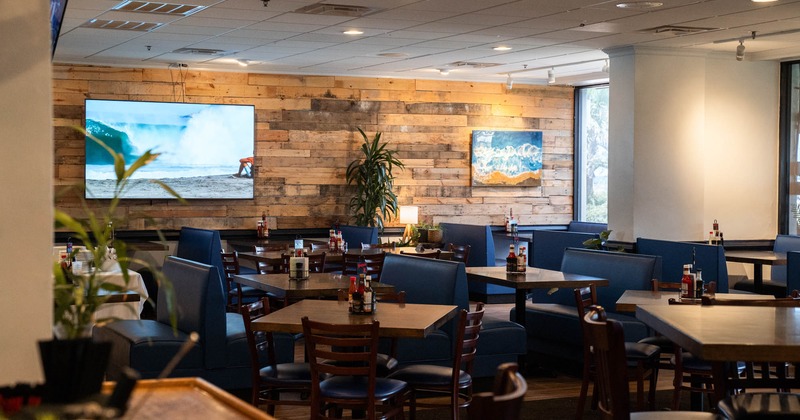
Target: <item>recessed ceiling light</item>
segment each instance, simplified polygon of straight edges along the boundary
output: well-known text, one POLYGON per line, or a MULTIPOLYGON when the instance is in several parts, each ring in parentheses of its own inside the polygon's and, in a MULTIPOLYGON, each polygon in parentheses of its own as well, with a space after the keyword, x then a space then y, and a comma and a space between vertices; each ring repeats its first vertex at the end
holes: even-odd
POLYGON ((644 10, 657 8, 663 6, 663 2, 645 1, 636 1, 632 2, 623 2, 616 5, 618 8, 627 9, 644 10))
POLYGON ((360 35, 364 33, 363 31, 352 29, 354 30, 348 30, 343 32, 343 34, 348 35, 360 35))
POLYGON ((507 51, 512 49, 512 47, 506 46, 497 46, 492 48, 494 49, 492 50, 499 51, 507 51))
POLYGON ((448 69, 438 69, 438 70, 441 75, 445 75, 445 76, 449 74, 450 70, 448 69))

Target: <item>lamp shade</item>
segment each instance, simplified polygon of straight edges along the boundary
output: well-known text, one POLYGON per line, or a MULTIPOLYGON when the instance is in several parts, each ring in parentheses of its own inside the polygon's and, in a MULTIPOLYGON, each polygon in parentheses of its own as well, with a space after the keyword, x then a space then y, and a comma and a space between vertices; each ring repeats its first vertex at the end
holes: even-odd
POLYGON ((399 206, 399 223, 404 224, 418 224, 418 216, 419 210, 417 206, 399 206))

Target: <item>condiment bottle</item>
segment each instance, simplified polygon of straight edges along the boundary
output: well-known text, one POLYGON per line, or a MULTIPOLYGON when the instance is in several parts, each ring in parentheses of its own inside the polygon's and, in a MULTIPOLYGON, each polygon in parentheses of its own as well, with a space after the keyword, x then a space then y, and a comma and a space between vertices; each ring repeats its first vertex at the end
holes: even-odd
POLYGON ((515 245, 511 244, 509 249, 509 253, 506 259, 507 264, 506 269, 507 273, 516 272, 517 268, 517 257, 514 251, 514 246, 515 245))
POLYGON ((683 267, 683 274, 681 284, 681 298, 692 298, 694 294, 694 277, 691 272, 692 268, 692 264, 685 264, 683 267))

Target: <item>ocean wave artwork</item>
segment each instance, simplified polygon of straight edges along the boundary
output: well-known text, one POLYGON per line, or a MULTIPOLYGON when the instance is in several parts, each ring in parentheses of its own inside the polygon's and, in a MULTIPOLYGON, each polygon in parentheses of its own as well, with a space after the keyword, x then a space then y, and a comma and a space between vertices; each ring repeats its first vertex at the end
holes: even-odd
POLYGON ((506 131, 474 130, 472 134, 472 168, 471 173, 473 186, 540 186, 542 169, 542 131, 506 131))
MULTIPOLYGON (((168 194, 148 181, 154 179, 162 180, 185 198, 253 198, 253 180, 248 169, 243 175, 240 170, 240 159, 253 156, 255 131, 255 114, 253 105, 198 104, 124 101, 86 100, 86 131, 102 141, 117 153, 122 154, 128 165, 148 150, 159 154, 156 160, 137 171, 134 179, 124 198, 169 198, 168 194)), ((85 175, 88 198, 111 198, 115 176, 112 156, 98 144, 87 138, 85 175)))

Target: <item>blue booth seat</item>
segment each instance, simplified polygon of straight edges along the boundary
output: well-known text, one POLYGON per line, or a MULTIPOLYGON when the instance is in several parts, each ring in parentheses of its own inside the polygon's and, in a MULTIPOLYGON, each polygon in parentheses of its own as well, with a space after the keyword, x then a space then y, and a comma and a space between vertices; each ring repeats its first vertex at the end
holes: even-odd
POLYGON ((338 227, 342 234, 342 239, 348 245, 348 249, 361 249, 362 243, 369 244, 374 244, 378 243, 378 227, 367 227, 346 225, 342 225, 338 227))
MULTIPOLYGON (((452 243, 460 245, 471 245, 469 259, 466 265, 472 267, 496 266, 495 247, 491 226, 485 225, 470 225, 444 222, 440 224, 443 234, 443 243, 452 243)), ((493 295, 504 295, 513 296, 513 289, 501 286, 478 282, 468 282, 469 296, 475 300, 480 300, 491 304, 493 295)))
POLYGON ((535 230, 531 232, 532 238, 529 253, 529 265, 533 267, 559 271, 560 270, 565 249, 570 248, 581 248, 586 240, 597 238, 598 234, 593 233, 547 230, 535 230))
POLYGON ((572 232, 591 233, 598 234, 609 229, 606 223, 588 222, 580 221, 576 221, 574 220, 569 222, 567 229, 567 231, 572 232))
MULTIPOLYGON (((627 341, 637 341, 650 335, 649 329, 631 314, 615 313, 615 303, 626 290, 650 290, 652 278, 660 278, 660 257, 656 256, 573 248, 565 249, 560 271, 609 279, 609 285, 597 287, 598 303, 607 309, 609 317, 622 323, 627 341)), ((553 292, 546 290, 533 290, 530 295, 533 301, 527 305, 526 312, 527 337, 529 353, 536 358, 576 361, 582 361, 583 353, 581 328, 573 290, 564 287, 553 292)), ((512 308, 509 319, 515 319, 516 311, 512 308)))
MULTIPOLYGON (((437 304, 456 305, 459 309, 469 309, 465 265, 460 262, 449 261, 395 254, 386 254, 381 279, 382 283, 394 285, 396 291, 406 291, 406 302, 420 304, 437 304)), ((489 377, 494 375, 498 364, 517 361, 518 356, 526 353, 524 327, 512 322, 485 314, 473 368, 473 377, 489 377)), ((424 339, 399 339, 397 346, 397 358, 400 366, 423 363, 445 366, 450 366, 452 362, 456 323, 451 321, 424 339)))
MULTIPOLYGON (((770 279, 763 279, 762 293, 768 294, 772 294, 777 297, 784 297, 794 289, 790 287, 787 289, 787 266, 772 265, 771 268, 771 274, 770 279)), ((800 251, 800 236, 792 235, 777 235, 773 245, 773 252, 786 253, 792 251, 800 251)), ((754 281, 751 279, 736 282, 733 289, 754 292, 754 281)))
POLYGON ((214 266, 217 270, 220 278, 224 278, 224 270, 221 255, 221 239, 218 231, 189 227, 182 227, 180 231, 179 238, 175 255, 177 257, 214 266))
MULTIPOLYGON (((160 287, 156 320, 122 320, 93 328, 94 341, 111 341, 113 348, 107 372, 108 380, 120 380, 124 366, 128 366, 138 371, 142 378, 156 378, 193 332, 199 333, 199 341, 180 362, 170 376, 175 377, 199 376, 224 389, 245 389, 251 386, 250 356, 242 315, 224 312, 226 302, 221 280, 215 267, 197 262, 170 256, 163 265, 163 273, 170 281, 174 292, 177 329, 173 331, 166 303, 169 298, 166 287, 160 287)), ((281 361, 290 362, 294 357, 294 340, 289 334, 275 334, 276 353, 281 361)))
POLYGON ((705 282, 716 281, 716 291, 723 293, 727 293, 729 288, 727 266, 724 253, 724 247, 699 243, 671 241, 642 238, 637 238, 636 243, 636 253, 660 256, 662 261, 662 281, 667 282, 680 282, 683 274, 683 265, 692 263, 692 253, 694 252, 696 268, 702 269, 702 277, 705 282))

